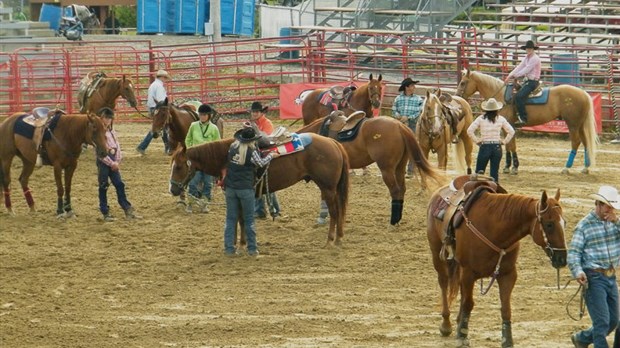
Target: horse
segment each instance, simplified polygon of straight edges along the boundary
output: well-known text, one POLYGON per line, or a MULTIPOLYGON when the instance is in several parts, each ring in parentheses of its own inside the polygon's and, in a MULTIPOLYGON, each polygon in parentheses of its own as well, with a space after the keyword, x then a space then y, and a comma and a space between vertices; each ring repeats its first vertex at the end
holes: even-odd
MULTIPOLYGON (((198 121, 198 116, 196 112, 195 106, 190 104, 182 106, 177 106, 168 102, 168 97, 157 103, 153 113, 152 124, 152 131, 156 139, 162 130, 167 127, 169 131, 169 141, 172 149, 176 149, 179 144, 184 144, 187 133, 192 122, 198 121)), ((213 118, 221 136, 223 138, 224 130, 224 120, 216 114, 213 118)))
POLYGON ((530 234, 534 242, 542 248, 550 259, 553 267, 557 269, 566 266, 566 258, 567 252, 564 233, 565 224, 560 203, 560 189, 550 198, 544 190, 540 199, 517 194, 497 193, 486 190, 478 191, 477 200, 464 204, 462 223, 453 229, 456 242, 453 259, 440 256, 447 226, 453 222, 448 213, 442 215, 437 207, 446 207, 457 205, 453 199, 457 193, 451 188, 444 186, 432 194, 427 211, 427 234, 433 261, 441 290, 442 320, 440 330, 441 336, 449 336, 452 331, 450 319, 450 306, 460 290, 460 308, 457 320, 457 347, 469 347, 468 334, 468 325, 473 305, 473 289, 475 281, 484 277, 493 277, 486 290, 497 280, 500 294, 502 325, 502 347, 513 347, 511 323, 511 294, 517 278, 517 269, 516 262, 519 250, 519 241, 530 234))
MULTIPOLYGON (((106 157, 108 150, 106 144, 106 130, 101 119, 94 115, 66 115, 60 110, 54 110, 44 130, 44 135, 42 143, 43 154, 47 159, 46 164, 53 165, 57 191, 57 217, 70 217, 74 215, 71 204, 71 189, 72 177, 77 165, 77 161, 82 151, 82 143, 88 143, 94 146, 98 157, 106 157), (64 170, 64 188, 62 177, 64 170)), ((1 163, 0 180, 2 181, 6 208, 10 215, 14 215, 10 195, 10 171, 13 158, 17 155, 21 160, 23 165, 19 180, 26 200, 31 212, 35 211, 35 204, 32 194, 28 185, 29 179, 35 167, 37 152, 35 145, 28 133, 32 134, 34 128, 22 120, 28 115, 17 113, 6 119, 0 126, 0 159, 1 163)))
POLYGON ((416 136, 424 154, 428 159, 429 151, 437 154, 438 163, 438 167, 445 171, 447 166, 448 158, 448 148, 453 138, 457 138, 455 162, 457 171, 471 173, 473 142, 466 132, 474 119, 472 110, 468 102, 462 98, 458 97, 453 97, 443 94, 439 88, 436 92, 427 91, 422 110, 417 122, 416 129, 416 136), (442 102, 441 97, 452 100, 442 102), (457 124, 454 128, 450 125, 453 121, 457 124))
MULTIPOLYGON (((368 83, 363 85, 351 92, 350 96, 345 96, 346 107, 342 108, 346 115, 349 115, 355 111, 364 111, 367 118, 373 117, 373 109, 379 109, 381 103, 382 89, 382 75, 379 75, 378 79, 373 79, 373 74, 370 74, 368 83)), ((321 101, 323 95, 328 92, 329 88, 317 89, 310 93, 304 98, 302 106, 302 112, 304 125, 308 125, 317 119, 327 116, 333 111, 333 107, 322 104, 321 101)))
MULTIPOLYGON (((389 189, 392 200, 392 206, 390 223, 394 226, 401 221, 406 188, 405 181, 405 171, 407 163, 410 160, 414 162, 422 178, 427 176, 437 182, 441 181, 442 175, 432 167, 424 155, 412 130, 393 118, 380 116, 375 118, 362 118, 357 136, 353 140, 341 142, 349 158, 351 169, 361 168, 376 163, 380 170, 384 182, 389 189)), ((330 115, 317 120, 297 131, 299 133, 315 133, 336 138, 336 132, 329 130, 330 135, 325 128, 330 125, 336 125, 335 129, 340 129, 343 124, 337 125, 343 115, 342 111, 336 111, 330 115)))
MULTIPOLYGON (((572 167, 578 148, 582 142, 584 146, 584 167, 581 172, 588 175, 590 166, 595 164, 596 151, 598 142, 592 101, 588 93, 581 89, 570 85, 560 85, 548 88, 549 92, 547 104, 527 105, 526 109, 528 114, 528 125, 539 125, 559 118, 563 119, 568 127, 571 144, 571 151, 562 173, 567 175, 572 167)), ((504 98, 506 87, 503 81, 492 76, 466 69, 462 73, 461 80, 457 88, 456 94, 466 99, 478 91, 486 99, 493 97, 506 105, 499 113, 512 122, 516 122, 516 114, 513 107, 507 104, 504 98)), ((516 150, 516 143, 514 139, 506 145, 506 165, 503 172, 517 174, 519 165, 518 156, 516 150)))
MULTIPOLYGON (((342 146, 336 141, 314 134, 304 135, 312 141, 301 151, 285 155, 271 161, 266 170, 266 185, 261 185, 263 189, 259 194, 278 191, 291 186, 302 180, 308 181, 312 180, 320 188, 322 200, 326 200, 331 217, 326 246, 340 245, 344 234, 343 228, 345 221, 349 190, 349 163, 347 154, 342 146)), ((170 179, 170 191, 172 195, 179 196, 184 190, 186 185, 193 176, 193 171, 198 170, 216 177, 221 176, 227 165, 227 155, 234 138, 229 138, 189 148, 180 147, 172 154, 172 167, 170 179)))
POLYGON ((91 72, 82 80, 78 97, 78 101, 80 108, 80 113, 91 113, 95 114, 103 107, 108 107, 115 110, 117 97, 123 97, 132 107, 137 109, 137 101, 134 90, 134 86, 131 80, 126 78, 125 75, 119 78, 106 77, 104 73, 91 72))

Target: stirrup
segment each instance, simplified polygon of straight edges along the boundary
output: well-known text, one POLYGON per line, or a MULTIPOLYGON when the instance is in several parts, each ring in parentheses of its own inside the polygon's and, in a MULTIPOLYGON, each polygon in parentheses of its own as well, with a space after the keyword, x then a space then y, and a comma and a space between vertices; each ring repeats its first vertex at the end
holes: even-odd
POLYGON ((439 256, 441 260, 445 261, 454 259, 454 251, 453 246, 449 243, 445 241, 444 241, 442 245, 442 247, 439 253, 439 256))
POLYGON ((39 168, 43 166, 43 163, 42 158, 40 154, 37 154, 37 156, 35 164, 36 167, 39 168))

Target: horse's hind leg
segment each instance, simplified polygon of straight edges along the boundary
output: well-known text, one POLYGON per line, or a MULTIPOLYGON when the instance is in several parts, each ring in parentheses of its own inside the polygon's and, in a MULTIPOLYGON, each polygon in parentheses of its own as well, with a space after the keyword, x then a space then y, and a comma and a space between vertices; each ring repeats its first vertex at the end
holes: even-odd
POLYGON ((36 211, 35 207, 35 203, 32 194, 28 185, 29 181, 29 177, 30 177, 34 169, 34 164, 26 160, 22 160, 23 166, 19 179, 23 192, 24 196, 29 207, 31 212, 35 212, 36 211))
POLYGON ((326 202, 330 216, 332 217, 329 222, 329 228, 327 241, 326 246, 327 247, 335 245, 340 245, 341 242, 340 237, 336 233, 336 229, 337 217, 340 216, 335 194, 329 192, 325 189, 322 189, 322 199, 326 202))
POLYGON ((71 217, 75 215, 72 209, 71 202, 71 195, 72 179, 74 172, 76 168, 76 165, 71 165, 64 170, 65 183, 64 202, 63 206, 65 217, 71 217))
POLYGON ((569 129, 569 135, 571 142, 571 150, 568 157, 565 167, 562 171, 562 174, 567 174, 569 173, 569 169, 572 168, 576 154, 580 144, 581 144, 581 140, 579 135, 577 131, 574 131, 569 129))
POLYGON ((62 180, 62 167, 61 169, 59 165, 55 165, 57 166, 54 166, 54 175, 57 188, 57 217, 61 218, 64 214, 63 203, 64 190, 62 180))
POLYGON ((11 160, 2 162, 2 168, 0 168, 0 177, 2 182, 3 188, 4 200, 7 211, 10 215, 15 215, 13 210, 12 205, 10 194, 10 174, 11 160))

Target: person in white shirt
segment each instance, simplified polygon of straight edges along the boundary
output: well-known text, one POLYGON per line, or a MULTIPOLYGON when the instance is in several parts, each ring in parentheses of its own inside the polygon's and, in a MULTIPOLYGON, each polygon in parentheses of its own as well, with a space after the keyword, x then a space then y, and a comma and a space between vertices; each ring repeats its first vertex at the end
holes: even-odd
POLYGON ((501 145, 504 145, 510 141, 514 135, 515 131, 506 119, 497 112, 504 107, 502 103, 497 101, 493 98, 491 98, 482 103, 481 107, 485 114, 477 118, 470 126, 467 130, 467 133, 474 142, 480 146, 477 159, 476 168, 476 173, 480 174, 484 174, 487 165, 490 161, 490 176, 499 184, 498 172, 502 156, 502 150, 501 145), (506 136, 502 141, 501 137, 501 130, 505 130, 506 136), (479 129, 480 136, 474 134, 479 129))
MULTIPOLYGON (((165 100, 167 97, 167 92, 165 88, 165 83, 171 79, 167 71, 163 70, 158 70, 155 80, 151 84, 148 89, 147 106, 149 110, 149 115, 151 118, 158 102, 165 100)), ((137 146, 136 151, 143 155, 144 155, 146 150, 153 138, 153 134, 150 130, 141 143, 137 146)), ((166 154, 171 154, 171 150, 169 145, 168 138, 167 129, 164 128, 162 138, 164 145, 166 154)))

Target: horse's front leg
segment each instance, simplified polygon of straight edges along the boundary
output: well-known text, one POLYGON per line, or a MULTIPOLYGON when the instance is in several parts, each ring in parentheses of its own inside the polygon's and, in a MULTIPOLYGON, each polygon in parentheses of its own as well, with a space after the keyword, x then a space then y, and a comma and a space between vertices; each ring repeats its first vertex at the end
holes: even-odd
POLYGON ((60 218, 64 216, 63 201, 64 191, 62 179, 62 169, 59 165, 55 165, 54 168, 54 175, 57 188, 57 217, 60 218))
POLYGON ((65 213, 64 214, 65 217, 73 217, 74 215, 71 204, 71 195, 72 179, 77 163, 75 165, 71 165, 64 169, 64 180, 65 184, 64 201, 63 208, 65 213))
POLYGON ((514 136, 509 143, 505 145, 506 153, 506 159, 505 166, 503 171, 505 174, 509 173, 513 175, 517 175, 518 173, 519 162, 518 159, 516 142, 514 136), (511 168, 512 165, 512 170, 511 168))
MULTIPOLYGON (((19 179, 25 199, 30 209, 30 212, 36 212, 35 203, 31 191, 29 187, 29 178, 33 172, 34 168, 34 163, 27 161, 23 161, 23 167, 19 179)), ((9 203, 10 206, 10 200, 9 203)), ((8 190, 8 185, 7 188, 8 190)))
POLYGON ((458 319, 458 323, 456 335, 457 347, 469 347, 468 331, 470 315, 474 305, 473 294, 473 286, 475 280, 471 274, 471 271, 467 271, 463 270, 463 276, 462 276, 460 289, 461 293, 461 304, 458 319))
POLYGON ((511 296, 517 277, 516 269, 511 272, 503 275, 497 278, 500 294, 502 325, 502 348, 511 348, 514 346, 513 342, 511 326, 511 296))

